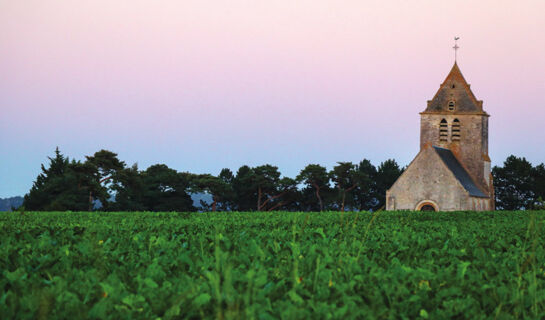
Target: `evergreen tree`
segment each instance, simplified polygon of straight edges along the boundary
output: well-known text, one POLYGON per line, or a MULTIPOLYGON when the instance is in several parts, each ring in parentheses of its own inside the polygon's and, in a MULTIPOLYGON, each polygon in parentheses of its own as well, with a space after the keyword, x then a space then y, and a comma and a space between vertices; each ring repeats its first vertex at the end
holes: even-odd
POLYGON ((149 167, 146 171, 142 172, 143 193, 142 200, 145 210, 154 211, 195 211, 192 200, 188 192, 190 186, 188 174, 179 173, 163 164, 158 164, 149 167))
POLYGON ((231 192, 231 186, 220 177, 217 177, 210 174, 203 174, 199 175, 193 175, 191 184, 194 190, 198 192, 203 192, 212 196, 212 204, 208 205, 201 200, 201 206, 206 209, 213 211, 222 210, 227 210, 228 206, 226 202, 231 192))
POLYGON ((327 196, 329 191, 329 176, 326 168, 316 164, 309 164, 304 168, 296 178, 297 182, 305 184, 305 188, 302 191, 306 201, 304 205, 306 210, 316 210, 323 211, 326 204, 324 200, 325 196, 327 196), (312 193, 315 196, 311 196, 312 193))
POLYGON ((367 159, 363 159, 357 166, 358 173, 357 177, 358 181, 358 186, 354 193, 355 195, 355 201, 359 210, 370 210, 376 207, 378 203, 376 196, 376 184, 375 179, 377 175, 377 171, 375 166, 367 159))
POLYGON ((543 210, 545 205, 545 164, 541 163, 541 164, 536 166, 532 169, 533 187, 534 196, 535 200, 535 204, 533 205, 533 209, 539 210, 543 210))
POLYGON ((112 189, 115 196, 115 201, 109 205, 111 210, 120 211, 141 211, 146 210, 144 203, 144 181, 136 163, 132 166, 115 172, 112 177, 112 189))
POLYGON ((240 211, 251 211, 256 208, 257 198, 257 189, 255 186, 255 179, 253 170, 247 165, 242 165, 238 170, 236 175, 233 179, 232 186, 233 184, 234 198, 233 209, 240 211))
POLYGON ((357 166, 350 162, 338 162, 337 164, 330 173, 330 177, 334 184, 338 192, 337 200, 340 211, 345 211, 345 205, 348 200, 348 205, 354 207, 354 196, 353 192, 357 187, 359 182, 358 175, 360 173, 357 168, 357 166))
POLYGON ((377 169, 377 173, 374 179, 376 188, 375 191, 375 196, 377 200, 376 205, 372 208, 375 210, 379 210, 385 206, 385 198, 386 192, 395 182, 403 172, 404 170, 400 168, 396 161, 392 159, 388 159, 380 164, 377 169))
POLYGON ((101 210, 107 210, 109 206, 109 200, 114 192, 113 181, 113 176, 120 170, 125 169, 125 163, 117 158, 117 154, 107 150, 100 150, 92 156, 86 156, 86 160, 85 164, 89 166, 92 170, 93 179, 96 186, 95 190, 90 190, 89 197, 91 202, 95 199, 99 200, 102 206, 101 210))
POLYGON ((535 188, 533 174, 541 171, 541 169, 534 169, 531 164, 523 157, 521 158, 510 155, 505 161, 502 167, 495 166, 492 170, 494 181, 496 204, 496 209, 510 210, 530 209, 537 198, 534 188, 535 188))
POLYGON ((42 163, 41 168, 42 172, 38 176, 29 193, 25 195, 23 205, 26 210, 40 210, 55 211, 76 210, 80 211, 89 210, 89 191, 96 187, 93 183, 90 177, 90 168, 80 162, 72 161, 71 163, 68 158, 62 155, 57 146, 54 157, 48 157, 50 162, 47 169, 42 163))

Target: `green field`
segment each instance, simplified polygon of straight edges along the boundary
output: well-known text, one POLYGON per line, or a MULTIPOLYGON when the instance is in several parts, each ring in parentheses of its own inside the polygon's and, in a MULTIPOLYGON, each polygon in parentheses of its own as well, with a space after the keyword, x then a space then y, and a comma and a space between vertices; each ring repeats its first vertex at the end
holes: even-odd
POLYGON ((465 212, 443 213, 402 212, 354 213, 160 213, 0 213, 0 318, 15 318, 83 318, 140 319, 201 318, 291 319, 350 318, 382 319, 425 318, 494 319, 545 318, 545 212, 465 212))

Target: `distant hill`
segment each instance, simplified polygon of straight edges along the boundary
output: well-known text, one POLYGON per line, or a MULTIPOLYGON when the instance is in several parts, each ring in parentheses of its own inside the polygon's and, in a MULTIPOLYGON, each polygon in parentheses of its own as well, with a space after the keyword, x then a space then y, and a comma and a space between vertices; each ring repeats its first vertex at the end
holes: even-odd
MULTIPOLYGON (((20 207, 23 203, 23 197, 19 196, 15 197, 5 198, 6 199, 0 198, 0 211, 11 211, 12 207, 16 208, 20 207)), ((200 199, 209 204, 212 203, 212 199, 211 195, 204 193, 195 193, 190 195, 193 201, 194 206, 200 207, 200 199)), ((101 204, 99 202, 95 204, 95 209, 101 208, 101 204)), ((116 198, 112 198, 112 200, 114 199, 116 198)))
POLYGON ((6 199, 0 198, 0 211, 11 211, 12 207, 17 208, 22 205, 23 201, 23 197, 19 196, 15 196, 17 197, 4 198, 6 199))

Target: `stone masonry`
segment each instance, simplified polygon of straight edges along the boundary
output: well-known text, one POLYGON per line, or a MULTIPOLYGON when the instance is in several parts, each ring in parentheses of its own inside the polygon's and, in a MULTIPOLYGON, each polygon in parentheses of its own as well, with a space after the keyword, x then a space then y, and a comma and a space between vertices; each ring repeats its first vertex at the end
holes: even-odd
POLYGON ((420 151, 402 175, 386 193, 386 210, 428 210, 443 211, 466 210, 494 210, 493 183, 490 170, 490 159, 488 155, 488 114, 482 109, 483 102, 476 99, 468 84, 465 80, 456 62, 432 100, 428 101, 426 110, 421 113, 420 151))

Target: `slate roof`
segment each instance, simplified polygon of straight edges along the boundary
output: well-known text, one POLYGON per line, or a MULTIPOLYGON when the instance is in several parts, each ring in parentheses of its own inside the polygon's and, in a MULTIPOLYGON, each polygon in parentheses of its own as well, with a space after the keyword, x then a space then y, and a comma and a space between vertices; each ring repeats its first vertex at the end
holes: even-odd
POLYGON ((442 160, 453 174, 456 178, 468 192, 470 196, 478 197, 487 198, 489 197, 480 190, 475 184, 466 170, 462 166, 450 150, 434 146, 435 150, 442 160))

